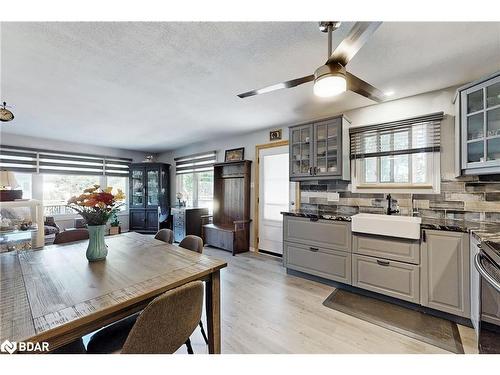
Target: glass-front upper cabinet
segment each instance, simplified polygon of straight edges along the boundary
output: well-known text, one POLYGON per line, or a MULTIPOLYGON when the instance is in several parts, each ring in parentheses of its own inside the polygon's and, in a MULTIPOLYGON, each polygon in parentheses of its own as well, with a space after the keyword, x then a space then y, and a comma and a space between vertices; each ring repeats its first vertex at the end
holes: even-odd
POLYGON ((336 119, 315 124, 315 134, 314 138, 315 152, 315 158, 314 175, 337 175, 341 173, 341 169, 339 163, 341 156, 341 120, 338 118, 336 119))
POLYGON ((160 171, 158 167, 151 168, 146 168, 146 182, 147 186, 146 193, 146 206, 152 206, 157 207, 159 203, 160 185, 160 171))
POLYGON ((292 127, 290 130, 290 175, 295 177, 302 176, 308 176, 312 175, 313 161, 312 159, 313 155, 313 124, 292 127))
POLYGON ((348 123, 345 117, 341 116, 336 118, 304 125, 294 126, 289 128, 290 165, 290 179, 294 181, 332 178, 333 179, 341 178, 345 180, 350 180, 348 123))
POLYGON ((469 85, 460 92, 460 100, 461 142, 461 166, 463 174, 488 174, 500 172, 500 71, 499 74, 489 79, 473 85, 469 85))
POLYGON ((131 169, 130 180, 130 196, 131 194, 130 206, 133 208, 139 208, 145 206, 145 192, 144 175, 145 171, 143 167, 134 167, 131 169))

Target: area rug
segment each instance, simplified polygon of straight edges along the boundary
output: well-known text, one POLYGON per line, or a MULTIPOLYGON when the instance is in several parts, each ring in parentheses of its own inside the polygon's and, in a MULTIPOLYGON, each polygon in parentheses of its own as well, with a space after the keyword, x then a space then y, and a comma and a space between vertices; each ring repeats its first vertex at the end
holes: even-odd
POLYGON ((340 289, 336 289, 323 303, 324 306, 380 326, 407 336, 430 344, 454 353, 463 354, 464 350, 456 323, 418 311, 370 297, 354 293, 340 289))

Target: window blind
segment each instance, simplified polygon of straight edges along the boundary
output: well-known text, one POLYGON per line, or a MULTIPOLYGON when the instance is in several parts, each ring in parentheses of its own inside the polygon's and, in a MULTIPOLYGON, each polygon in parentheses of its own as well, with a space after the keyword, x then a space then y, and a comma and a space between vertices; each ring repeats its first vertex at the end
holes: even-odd
POLYGON ((203 153, 195 154, 182 157, 175 158, 176 166, 176 174, 182 174, 199 172, 212 170, 213 166, 216 162, 216 151, 211 151, 203 153))
POLYGON ((360 159, 364 158, 408 154, 428 152, 439 152, 440 148, 440 123, 444 116, 444 112, 439 112, 432 114, 386 123, 350 128, 350 141, 351 159, 360 159))
POLYGON ((45 150, 37 149, 22 148, 2 145, 0 148, 0 169, 19 172, 32 173, 74 174, 83 175, 128 176, 129 168, 132 159, 72 153, 62 153, 45 150))

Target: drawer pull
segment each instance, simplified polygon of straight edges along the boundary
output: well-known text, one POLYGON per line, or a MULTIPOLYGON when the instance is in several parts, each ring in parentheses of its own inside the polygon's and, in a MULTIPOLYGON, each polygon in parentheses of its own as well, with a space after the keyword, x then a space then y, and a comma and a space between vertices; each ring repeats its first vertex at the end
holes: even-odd
POLYGON ((390 264, 390 262, 389 261, 385 261, 377 260, 377 264, 384 266, 389 266, 390 264))
POLYGON ((320 249, 313 247, 308 248, 310 249, 310 251, 314 252, 318 252, 319 250, 320 249))

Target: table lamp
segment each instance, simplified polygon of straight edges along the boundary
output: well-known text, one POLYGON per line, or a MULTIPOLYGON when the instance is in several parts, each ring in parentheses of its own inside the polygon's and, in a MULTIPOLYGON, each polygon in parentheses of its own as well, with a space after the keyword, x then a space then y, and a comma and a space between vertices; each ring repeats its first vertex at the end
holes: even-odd
POLYGON ((15 177, 13 172, 9 171, 2 170, 0 173, 0 201, 12 201, 18 199, 22 199, 22 189, 16 189, 19 185, 15 177))

